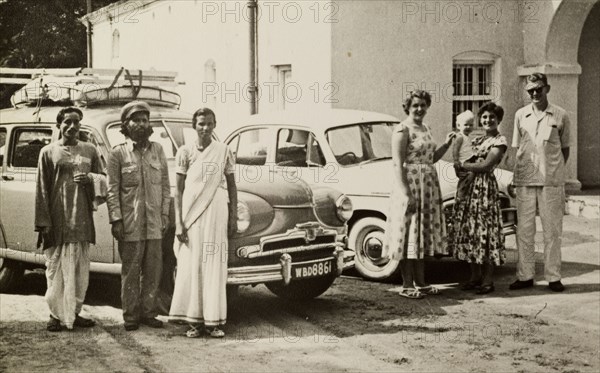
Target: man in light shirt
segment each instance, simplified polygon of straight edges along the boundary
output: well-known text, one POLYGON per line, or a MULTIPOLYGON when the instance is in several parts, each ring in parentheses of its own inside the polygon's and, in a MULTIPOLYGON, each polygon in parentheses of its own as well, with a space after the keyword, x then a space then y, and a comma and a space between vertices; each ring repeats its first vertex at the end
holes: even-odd
POLYGON ((550 90, 546 75, 541 73, 533 73, 527 77, 526 89, 531 99, 531 103, 517 111, 515 118, 512 146, 517 149, 513 183, 516 187, 518 224, 517 231, 517 244, 519 255, 517 267, 517 280, 509 286, 512 291, 534 286, 535 266, 535 255, 536 210, 539 210, 543 231, 545 271, 544 276, 549 283, 551 291, 560 292, 565 289, 561 281, 561 241, 565 199, 564 188, 566 172, 565 164, 569 156, 570 134, 570 122, 565 110, 548 102, 547 94, 550 90))
POLYGON ((108 165, 108 208, 113 237, 118 240, 118 248, 122 263, 122 288, 121 292, 124 323, 125 329, 129 331, 138 329, 140 323, 156 328, 162 327, 162 322, 157 319, 157 294, 162 272, 162 238, 169 224, 170 190, 167 160, 162 146, 158 143, 148 140, 153 131, 150 121, 150 107, 146 102, 134 101, 125 105, 121 110, 122 132, 128 141, 113 148, 110 155, 108 165))

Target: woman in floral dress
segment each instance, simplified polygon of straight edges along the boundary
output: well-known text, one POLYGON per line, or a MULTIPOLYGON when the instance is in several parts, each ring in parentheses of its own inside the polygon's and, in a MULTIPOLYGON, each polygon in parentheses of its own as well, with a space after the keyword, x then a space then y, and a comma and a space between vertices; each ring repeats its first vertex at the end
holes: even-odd
POLYGON ((437 173, 434 165, 446 152, 455 135, 450 132, 441 146, 436 147, 429 128, 423 121, 431 102, 429 92, 418 90, 410 93, 403 103, 403 108, 408 117, 395 128, 392 139, 392 149, 394 174, 390 208, 388 215, 386 232, 387 238, 382 256, 394 260, 399 260, 400 268, 403 280, 403 287, 400 293, 404 297, 416 299, 423 298, 423 294, 439 294, 439 289, 426 283, 424 275, 424 257, 446 253, 446 236, 440 187, 437 173))
POLYGON ((472 142, 475 153, 474 157, 462 163, 459 172, 470 172, 474 173, 473 181, 466 186, 466 198, 459 201, 454 207, 453 223, 450 227, 449 236, 454 257, 460 260, 464 260, 470 263, 471 273, 470 280, 462 286, 463 291, 477 289, 477 294, 486 294, 494 291, 493 276, 494 267, 504 263, 504 237, 502 233, 502 224, 500 202, 498 195, 498 185, 493 172, 502 159, 507 147, 507 139, 499 133, 498 126, 503 117, 504 111, 502 107, 490 102, 480 108, 478 114, 480 123, 487 133, 483 136, 477 137, 472 142))

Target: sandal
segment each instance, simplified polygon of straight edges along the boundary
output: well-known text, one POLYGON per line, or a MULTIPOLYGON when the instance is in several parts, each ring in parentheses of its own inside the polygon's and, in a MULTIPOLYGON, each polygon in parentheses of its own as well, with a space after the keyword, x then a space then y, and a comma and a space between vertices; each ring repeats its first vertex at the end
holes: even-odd
POLYGON ((190 324, 190 329, 186 331, 185 335, 189 338, 199 338, 202 334, 199 328, 195 326, 190 324))
POLYGON ((400 296, 411 299, 420 299, 424 298, 424 296, 418 289, 414 288, 403 288, 399 293, 400 296))
POLYGON ((215 327, 211 330, 208 328, 206 328, 206 332, 213 338, 223 338, 225 335, 225 333, 217 327, 215 327))
POLYGON ((431 286, 422 287, 417 289, 422 293, 423 293, 427 295, 437 295, 441 293, 441 291, 436 287, 429 285, 431 286))

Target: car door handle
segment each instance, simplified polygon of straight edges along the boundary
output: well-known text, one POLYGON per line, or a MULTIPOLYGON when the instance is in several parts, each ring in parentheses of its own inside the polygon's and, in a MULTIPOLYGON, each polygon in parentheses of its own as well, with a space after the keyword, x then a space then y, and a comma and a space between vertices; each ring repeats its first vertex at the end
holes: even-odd
POLYGON ((2 179, 6 181, 12 181, 14 180, 14 176, 10 175, 2 175, 2 179))

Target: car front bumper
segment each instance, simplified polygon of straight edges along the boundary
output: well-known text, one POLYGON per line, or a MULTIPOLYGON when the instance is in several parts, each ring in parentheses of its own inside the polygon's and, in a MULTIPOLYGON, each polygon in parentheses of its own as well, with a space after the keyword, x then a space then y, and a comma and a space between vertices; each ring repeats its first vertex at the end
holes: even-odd
POLYGON ((292 262, 292 256, 288 253, 282 253, 279 257, 279 263, 270 265, 234 267, 228 269, 228 276, 227 285, 245 285, 282 281, 287 285, 292 279, 292 268, 302 266, 317 267, 332 260, 335 264, 335 268, 333 272, 336 276, 340 276, 344 270, 354 267, 354 252, 342 249, 341 245, 335 247, 332 251, 332 255, 327 257, 306 261, 292 262))

